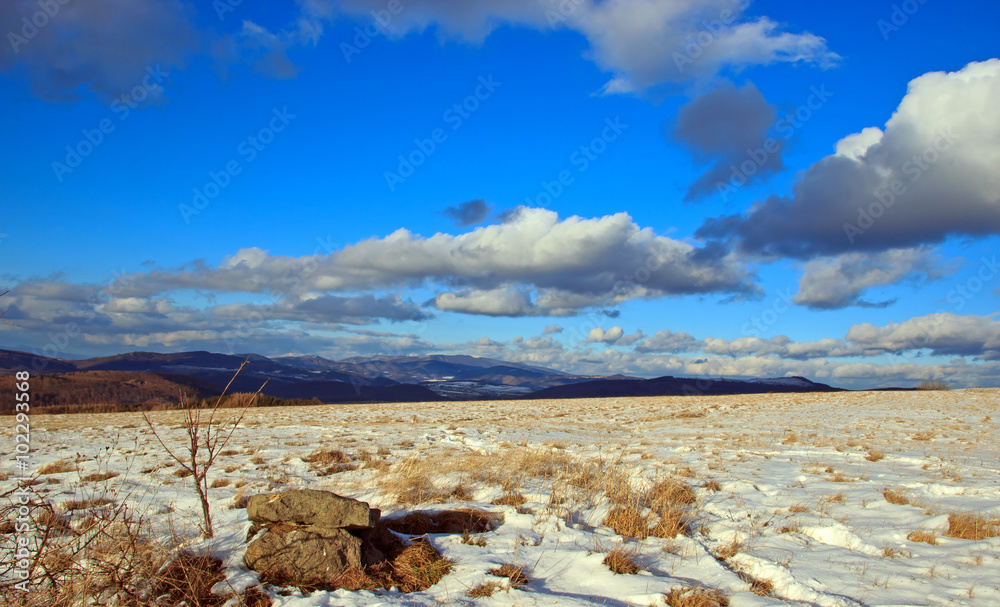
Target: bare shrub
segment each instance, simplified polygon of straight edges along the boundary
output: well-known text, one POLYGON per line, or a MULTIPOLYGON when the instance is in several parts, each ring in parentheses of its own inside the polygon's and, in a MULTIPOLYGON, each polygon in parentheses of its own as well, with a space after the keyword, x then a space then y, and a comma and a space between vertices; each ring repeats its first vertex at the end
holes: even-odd
POLYGON ((945 391, 950 390, 950 386, 946 382, 938 380, 924 380, 917 387, 918 390, 935 391, 945 391))
POLYGON ((206 539, 212 538, 214 534, 208 493, 209 487, 208 475, 216 459, 224 449, 247 412, 266 385, 266 381, 252 398, 242 399, 243 403, 229 420, 219 419, 221 404, 232 383, 249 361, 242 363, 212 408, 204 411, 190 406, 186 398, 182 398, 182 404, 186 407, 183 427, 187 435, 184 451, 176 452, 167 446, 148 413, 143 412, 143 419, 162 449, 191 476, 202 510, 202 536, 206 539))

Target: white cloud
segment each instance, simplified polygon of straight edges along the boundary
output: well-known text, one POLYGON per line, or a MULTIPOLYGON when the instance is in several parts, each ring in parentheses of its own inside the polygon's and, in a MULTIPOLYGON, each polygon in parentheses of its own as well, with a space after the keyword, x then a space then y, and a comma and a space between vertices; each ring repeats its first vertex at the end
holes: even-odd
POLYGON ((1000 114, 996 110, 996 99, 1000 97, 1000 58, 971 63, 957 72, 931 72, 910 81, 907 93, 881 132, 869 128, 841 140, 835 153, 810 166, 800 177, 791 196, 772 196, 753 205, 746 214, 710 219, 695 233, 699 238, 734 238, 746 252, 803 259, 864 250, 882 251, 936 243, 955 235, 980 236, 1000 234, 1000 178, 995 167, 1000 166, 1000 114))
POLYGON ((622 327, 618 326, 614 326, 606 331, 599 327, 591 329, 587 338, 587 343, 598 343, 613 344, 622 338, 624 334, 622 327))
POLYGON ((799 290, 793 299, 796 304, 817 308, 839 308, 849 306, 881 307, 894 301, 876 302, 866 301, 861 298, 862 293, 871 288, 895 284, 908 279, 916 284, 939 278, 951 272, 954 268, 942 267, 933 249, 918 248, 914 249, 896 249, 875 253, 860 252, 843 254, 832 258, 825 257, 809 261, 804 266, 804 273, 799 282, 799 290))

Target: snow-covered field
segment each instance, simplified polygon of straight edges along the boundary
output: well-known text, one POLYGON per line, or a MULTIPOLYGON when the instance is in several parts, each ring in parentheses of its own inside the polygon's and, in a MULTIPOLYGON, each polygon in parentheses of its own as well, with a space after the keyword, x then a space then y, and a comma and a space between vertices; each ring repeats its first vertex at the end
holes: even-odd
MULTIPOLYGON (((308 407, 251 410, 209 477, 220 486, 210 489, 217 537, 204 543, 227 562, 229 584, 239 589, 254 584, 257 576, 241 565, 248 526, 245 509, 230 509, 238 490, 244 495, 290 488, 327 489, 372 503, 388 517, 399 511, 473 507, 503 513, 504 523, 481 537, 486 546, 463 543, 461 535, 431 535, 430 542, 454 564, 450 573, 424 593, 329 592, 272 594, 278 605, 663 605, 671 588, 699 586, 724 592, 733 606, 798 605, 1000 605, 1000 537, 973 540, 948 537, 949 513, 973 513, 1000 519, 1000 390, 970 390, 948 392, 811 394, 477 402, 308 407), (578 477, 612 475, 638 494, 657 481, 673 477, 695 489, 693 532, 673 538, 626 539, 603 524, 613 503, 578 477), (342 450, 358 468, 321 476, 304 458, 321 448, 342 450), (635 574, 615 574, 602 563, 607 552, 622 546, 642 570, 635 574), (523 564, 531 581, 517 590, 488 572, 503 563, 523 564), (490 581, 502 585, 491 597, 471 598, 468 591, 490 581), (520 506, 492 504, 500 496, 521 493, 527 500, 520 506), (467 489, 471 501, 448 496, 457 485, 467 489), (885 489, 897 492, 909 504, 887 502, 885 489), (917 530, 936 543, 907 539, 917 530), (398 504, 402 500, 429 499, 423 504, 398 504)), ((157 528, 196 529, 200 514, 190 480, 173 475, 178 467, 163 454, 137 413, 63 416, 32 416, 33 465, 80 459, 79 470, 50 475, 38 489, 59 503, 105 490, 80 478, 100 468, 125 473, 105 483, 138 489, 157 528)), ((152 414, 161 431, 178 445, 183 436, 178 412, 152 414)), ((5 431, 3 461, 13 461, 13 423, 5 431)))

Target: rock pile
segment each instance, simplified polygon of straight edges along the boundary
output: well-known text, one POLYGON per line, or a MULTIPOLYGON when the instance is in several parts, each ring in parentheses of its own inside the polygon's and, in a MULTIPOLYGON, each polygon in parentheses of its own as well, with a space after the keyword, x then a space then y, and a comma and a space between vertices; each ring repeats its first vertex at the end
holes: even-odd
POLYGON ((312 588, 334 587, 345 572, 353 568, 359 569, 385 561, 385 556, 378 547, 400 543, 384 526, 379 525, 380 511, 369 507, 367 503, 319 490, 292 490, 281 493, 254 495, 247 502, 248 517, 253 524, 249 534, 245 561, 247 566, 260 573, 263 580, 270 583, 312 588))

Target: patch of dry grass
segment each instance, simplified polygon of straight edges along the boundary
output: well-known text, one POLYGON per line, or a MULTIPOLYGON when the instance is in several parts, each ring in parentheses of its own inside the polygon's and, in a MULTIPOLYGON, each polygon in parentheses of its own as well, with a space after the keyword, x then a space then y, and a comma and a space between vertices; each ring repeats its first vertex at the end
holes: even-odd
POLYGON ((76 471, 76 466, 72 463, 65 460, 57 460, 57 461, 46 464, 39 468, 37 472, 38 475, 46 475, 67 473, 76 471))
POLYGON ((490 570, 490 574, 495 576, 508 578, 510 587, 515 588, 519 588, 528 584, 529 580, 527 573, 524 566, 513 563, 506 563, 498 567, 494 568, 490 570))
POLYGON ((614 574, 635 574, 639 572, 640 568, 634 559, 635 554, 631 551, 621 546, 619 546, 610 551, 606 556, 603 562, 614 574))
POLYGON ((101 482, 106 481, 119 476, 119 473, 109 472, 105 472, 101 473, 94 473, 81 477, 81 481, 86 482, 101 482))
POLYGON ((476 586, 469 590, 468 595, 473 598, 491 597, 496 591, 500 589, 500 585, 495 582, 485 582, 476 586))
POLYGON ((666 606, 670 607, 728 607, 729 603, 729 598, 725 594, 718 590, 695 587, 673 588, 665 595, 666 606))
POLYGON ((977 541, 1000 536, 1000 519, 986 517, 973 513, 952 512, 948 516, 949 527, 945 533, 948 537, 977 541))
POLYGON ((883 450, 877 449, 872 449, 868 451, 865 457, 866 460, 872 462, 877 462, 885 458, 885 454, 883 450))
POLYGON ((918 529, 907 535, 907 539, 914 542, 923 542, 932 545, 937 545, 938 543, 936 532, 922 529, 918 529))
POLYGON ((523 505, 527 500, 521 493, 515 492, 509 492, 492 501, 492 504, 497 505, 503 505, 517 507, 523 505))
POLYGON ((888 503, 898 505, 909 505, 911 502, 906 494, 900 491, 886 488, 881 492, 888 503))

